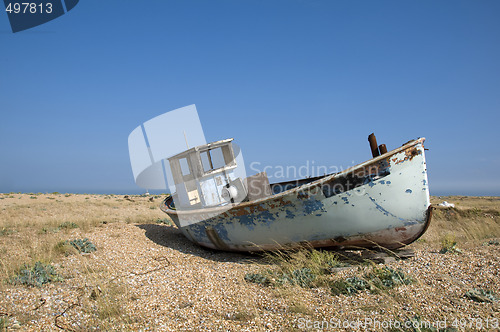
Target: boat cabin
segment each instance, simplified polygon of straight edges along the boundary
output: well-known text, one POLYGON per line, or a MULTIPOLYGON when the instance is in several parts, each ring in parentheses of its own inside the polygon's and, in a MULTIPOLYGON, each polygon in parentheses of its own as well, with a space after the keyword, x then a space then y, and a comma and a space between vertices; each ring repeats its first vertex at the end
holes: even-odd
POLYGON ((235 170, 237 165, 232 144, 233 138, 222 140, 199 146, 194 147, 168 158, 176 190, 176 206, 181 209, 196 209, 221 205, 231 202, 242 201, 247 195, 243 181, 235 176, 235 170))

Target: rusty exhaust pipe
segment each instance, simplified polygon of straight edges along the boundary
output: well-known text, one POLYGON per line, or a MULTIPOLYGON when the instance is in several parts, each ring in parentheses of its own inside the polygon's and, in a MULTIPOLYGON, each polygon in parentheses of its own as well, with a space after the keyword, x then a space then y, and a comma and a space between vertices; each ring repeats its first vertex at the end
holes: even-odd
POLYGON ((370 144, 370 148, 372 153, 373 158, 374 158, 380 155, 380 154, 376 138, 373 132, 368 136, 368 140, 370 144))
POLYGON ((381 144, 380 146, 379 144, 379 151, 382 156, 384 154, 387 153, 387 148, 385 144, 381 144))

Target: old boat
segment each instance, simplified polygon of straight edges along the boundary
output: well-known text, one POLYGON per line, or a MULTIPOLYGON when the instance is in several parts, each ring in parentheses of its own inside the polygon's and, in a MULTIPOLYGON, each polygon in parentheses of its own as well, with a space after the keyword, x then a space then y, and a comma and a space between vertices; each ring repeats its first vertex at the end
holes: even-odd
POLYGON ((164 200, 161 206, 187 238, 204 247, 232 251, 256 251, 294 248, 306 245, 314 247, 368 248, 381 247, 397 249, 418 239, 429 227, 431 212, 424 147, 424 138, 413 140, 389 152, 382 143, 379 147, 373 134, 369 138, 373 158, 339 173, 293 181, 269 184, 265 172, 241 180, 232 177, 231 169, 235 166, 231 140, 220 141, 193 148, 169 159, 171 169, 176 183, 177 193, 164 200), (221 147, 226 164, 218 168, 203 169, 203 154, 209 157, 212 150, 221 147), (188 166, 185 172, 181 166, 181 160, 188 166))

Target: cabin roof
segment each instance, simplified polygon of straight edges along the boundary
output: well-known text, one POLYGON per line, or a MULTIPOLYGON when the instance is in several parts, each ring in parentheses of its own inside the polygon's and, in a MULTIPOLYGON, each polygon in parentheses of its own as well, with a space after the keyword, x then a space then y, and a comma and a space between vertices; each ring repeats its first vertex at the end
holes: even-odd
POLYGON ((173 159, 179 159, 187 156, 196 151, 200 151, 200 152, 220 147, 226 145, 234 140, 234 138, 228 138, 230 139, 226 139, 217 141, 202 145, 197 146, 184 151, 177 154, 166 159, 170 160, 169 161, 173 159))

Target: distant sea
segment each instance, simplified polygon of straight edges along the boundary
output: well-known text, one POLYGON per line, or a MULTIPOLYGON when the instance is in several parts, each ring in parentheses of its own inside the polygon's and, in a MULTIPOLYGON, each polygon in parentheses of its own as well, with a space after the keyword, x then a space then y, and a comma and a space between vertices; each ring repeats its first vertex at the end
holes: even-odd
MULTIPOLYGON (((107 190, 103 189, 94 189, 96 190, 86 189, 82 190, 78 189, 67 189, 49 190, 17 191, 13 190, 12 192, 31 193, 42 193, 46 194, 49 193, 58 192, 62 194, 66 193, 81 194, 91 194, 108 195, 112 194, 117 195, 141 195, 146 193, 146 190, 141 188, 133 188, 129 189, 111 189, 107 190)), ((455 190, 451 191, 437 190, 435 191, 431 190, 431 195, 434 196, 495 196, 500 197, 500 191, 481 191, 477 190, 471 191, 457 191, 455 190)), ((168 193, 168 191, 162 190, 148 190, 149 194, 156 195, 168 193)))

